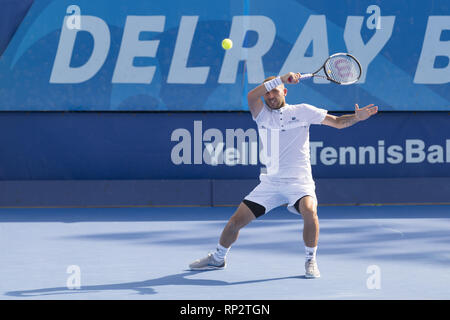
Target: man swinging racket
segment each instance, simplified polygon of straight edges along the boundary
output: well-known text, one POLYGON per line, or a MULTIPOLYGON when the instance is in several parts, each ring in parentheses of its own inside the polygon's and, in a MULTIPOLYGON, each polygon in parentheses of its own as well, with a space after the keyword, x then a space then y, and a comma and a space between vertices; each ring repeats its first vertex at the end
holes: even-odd
MULTIPOLYGON (((259 135, 266 129, 265 135, 277 134, 277 139, 266 139, 266 143, 277 144, 276 148, 270 145, 270 149, 278 149, 277 159, 271 159, 266 172, 260 175, 260 183, 246 196, 228 222, 223 230, 215 252, 208 254, 205 258, 197 260, 189 265, 190 270, 205 270, 226 268, 226 256, 232 244, 237 240, 240 229, 255 219, 275 208, 287 203, 289 211, 301 215, 304 221, 303 236, 306 254, 305 269, 305 277, 310 278, 320 277, 320 273, 317 265, 316 256, 319 232, 319 223, 317 213, 317 200, 311 170, 309 144, 309 125, 314 124, 322 124, 340 129, 351 126, 360 121, 365 120, 377 113, 378 107, 371 104, 360 109, 356 103, 354 113, 341 116, 335 116, 327 114, 327 110, 318 108, 305 103, 294 105, 286 104, 285 99, 287 92, 284 84, 298 84, 300 78, 311 76, 291 72, 279 77, 269 77, 264 82, 249 92, 247 97, 251 114, 258 127, 259 135)), ((342 80, 350 75, 347 69, 333 69, 329 68, 324 72, 336 72, 336 76, 341 76, 342 80)))

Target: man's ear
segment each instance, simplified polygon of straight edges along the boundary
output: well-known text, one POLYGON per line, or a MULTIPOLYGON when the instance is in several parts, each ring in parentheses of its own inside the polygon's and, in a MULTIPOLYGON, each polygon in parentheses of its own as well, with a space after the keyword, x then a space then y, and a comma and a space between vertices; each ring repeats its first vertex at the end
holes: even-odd
POLYGON ((284 94, 286 97, 287 94, 287 90, 288 92, 287 88, 284 88, 284 94))

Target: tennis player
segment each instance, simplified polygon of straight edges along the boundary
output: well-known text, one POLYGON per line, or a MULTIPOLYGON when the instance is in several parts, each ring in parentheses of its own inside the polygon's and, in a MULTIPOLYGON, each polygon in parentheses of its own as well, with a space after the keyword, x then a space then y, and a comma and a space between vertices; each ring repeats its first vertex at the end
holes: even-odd
POLYGON ((247 97, 251 114, 258 127, 259 135, 272 138, 261 139, 263 146, 271 150, 278 150, 267 157, 271 160, 266 161, 266 173, 260 173, 260 183, 243 200, 222 231, 216 251, 208 254, 205 258, 197 260, 188 266, 192 270, 224 269, 226 265, 226 257, 232 244, 237 240, 240 229, 255 219, 275 208, 287 203, 288 210, 302 216, 304 221, 303 230, 303 239, 306 253, 305 264, 305 277, 310 278, 320 277, 316 256, 319 233, 319 222, 317 212, 317 200, 315 192, 315 184, 312 177, 310 160, 309 139, 309 125, 314 124, 321 124, 340 129, 348 127, 367 119, 378 112, 378 107, 371 104, 362 108, 355 104, 355 113, 339 116, 328 115, 326 110, 305 103, 293 105, 287 104, 285 100, 288 91, 283 84, 298 84, 301 74, 291 72, 279 77, 269 77, 263 83, 249 92, 247 97))

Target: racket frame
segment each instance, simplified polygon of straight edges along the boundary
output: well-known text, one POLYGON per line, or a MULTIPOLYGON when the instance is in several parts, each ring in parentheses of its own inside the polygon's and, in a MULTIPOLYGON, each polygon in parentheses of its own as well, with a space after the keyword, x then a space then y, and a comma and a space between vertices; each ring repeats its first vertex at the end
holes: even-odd
POLYGON ((360 78, 362 74, 362 68, 360 62, 352 55, 348 53, 335 53, 326 59, 326 60, 323 64, 318 70, 313 73, 302 74, 299 80, 305 79, 317 76, 328 80, 334 83, 341 85, 348 85, 356 83, 360 78), (348 56, 353 59, 356 63, 359 69, 359 76, 354 81, 346 83, 342 83, 335 80, 329 77, 328 73, 325 67, 328 61, 334 57, 339 56, 345 55, 348 56), (326 76, 318 75, 316 74, 322 70, 323 68, 325 75, 326 76))

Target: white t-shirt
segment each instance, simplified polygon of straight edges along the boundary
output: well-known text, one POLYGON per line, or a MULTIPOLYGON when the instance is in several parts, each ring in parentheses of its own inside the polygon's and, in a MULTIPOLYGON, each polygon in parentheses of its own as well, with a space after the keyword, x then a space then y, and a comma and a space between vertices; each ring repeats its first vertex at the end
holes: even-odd
POLYGON ((260 180, 269 179, 272 181, 277 181, 294 182, 304 184, 314 184, 312 177, 310 158, 309 133, 309 126, 312 124, 320 124, 324 119, 328 110, 318 108, 308 104, 286 105, 279 109, 273 110, 264 104, 263 108, 254 120, 257 124, 262 148, 260 155, 261 162, 266 165, 267 173, 260 174, 260 180))

